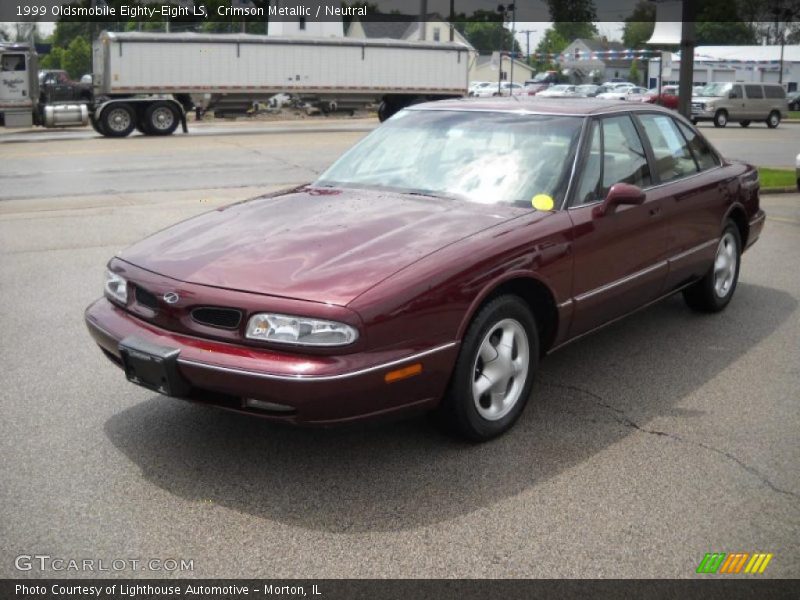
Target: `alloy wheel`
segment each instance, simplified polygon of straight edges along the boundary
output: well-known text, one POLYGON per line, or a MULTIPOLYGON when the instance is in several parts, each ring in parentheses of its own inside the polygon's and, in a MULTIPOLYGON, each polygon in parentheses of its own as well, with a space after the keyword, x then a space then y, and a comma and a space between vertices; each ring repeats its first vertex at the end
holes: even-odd
POLYGON ((528 337, 522 325, 514 319, 503 319, 490 328, 480 345, 474 361, 472 391, 475 407, 480 416, 487 420, 494 421, 501 419, 509 413, 520 399, 528 375, 530 354, 528 337))
POLYGON ((737 261, 737 254, 736 241, 730 232, 726 232, 723 236, 719 243, 714 264, 714 286, 715 292, 719 298, 723 298, 727 296, 731 289, 736 275, 737 261))

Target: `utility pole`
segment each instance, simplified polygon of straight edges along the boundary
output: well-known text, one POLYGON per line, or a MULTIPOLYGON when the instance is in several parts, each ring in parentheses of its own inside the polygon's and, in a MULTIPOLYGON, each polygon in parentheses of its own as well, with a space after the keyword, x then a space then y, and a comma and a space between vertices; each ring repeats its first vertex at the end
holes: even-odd
POLYGON ((530 34, 534 33, 538 30, 521 30, 520 33, 526 35, 526 58, 528 63, 530 64, 530 55, 531 57, 530 48, 530 34))
POLYGON ((679 81, 679 112, 686 118, 691 118, 691 97, 693 78, 693 66, 695 42, 695 26, 694 19, 695 13, 692 0, 682 0, 682 19, 681 40, 680 44, 681 54, 679 81))
POLYGON ((427 16, 427 12, 428 8, 427 0, 420 0, 420 40, 423 41, 426 39, 426 29, 427 25, 425 20, 427 16))
POLYGON ((450 32, 449 41, 452 42, 454 41, 455 25, 455 0, 450 0, 450 11, 449 9, 450 17, 449 16, 450 24, 450 32))

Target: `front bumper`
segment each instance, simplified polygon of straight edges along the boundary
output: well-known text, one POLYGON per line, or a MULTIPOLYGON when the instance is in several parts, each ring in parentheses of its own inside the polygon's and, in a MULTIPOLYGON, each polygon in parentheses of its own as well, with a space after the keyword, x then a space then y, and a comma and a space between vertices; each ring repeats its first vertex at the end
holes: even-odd
POLYGON ((85 320, 91 335, 107 356, 121 368, 120 341, 131 336, 159 346, 178 349, 177 371, 192 389, 185 398, 212 404, 228 409, 299 424, 332 424, 412 409, 424 410, 435 406, 444 393, 458 352, 458 343, 450 342, 431 348, 408 348, 329 356, 291 353, 215 341, 172 332, 141 320, 101 297, 86 309, 85 320), (383 379, 387 373, 416 363, 423 365, 420 375, 389 383, 383 379), (244 401, 250 398, 290 407, 291 411, 275 412, 248 407, 244 401))

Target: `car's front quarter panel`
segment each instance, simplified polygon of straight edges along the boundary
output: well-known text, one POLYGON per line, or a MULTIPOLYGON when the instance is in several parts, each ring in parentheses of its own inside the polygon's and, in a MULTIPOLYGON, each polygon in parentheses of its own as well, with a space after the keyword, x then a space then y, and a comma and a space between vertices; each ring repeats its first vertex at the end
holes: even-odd
MULTIPOLYGON (((369 340, 376 348, 409 345, 433 345, 461 339, 474 313, 483 301, 500 286, 513 279, 534 280, 549 290, 556 305, 568 304, 572 283, 572 258, 570 254, 570 220, 565 211, 550 212, 532 212, 449 246, 417 262, 364 293, 348 305, 361 316, 369 332, 369 340)), ((559 320, 557 337, 561 336, 564 323, 559 320)))

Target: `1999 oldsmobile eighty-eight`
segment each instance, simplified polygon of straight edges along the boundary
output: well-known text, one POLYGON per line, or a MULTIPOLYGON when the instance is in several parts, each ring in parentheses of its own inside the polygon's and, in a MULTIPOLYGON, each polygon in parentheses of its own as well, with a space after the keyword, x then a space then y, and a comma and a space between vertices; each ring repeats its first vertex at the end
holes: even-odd
POLYGON ((754 167, 724 160, 691 124, 675 113, 655 106, 576 99, 526 101, 500 99, 489 102, 457 100, 423 104, 403 110, 350 149, 313 184, 221 208, 168 228, 123 251, 108 264, 104 296, 86 310, 86 321, 93 338, 133 382, 168 395, 199 400, 237 411, 303 424, 331 424, 407 410, 435 410, 443 423, 468 439, 486 440, 512 427, 528 400, 540 357, 569 341, 681 289, 691 309, 722 311, 735 293, 741 253, 756 241, 764 224, 754 167))

